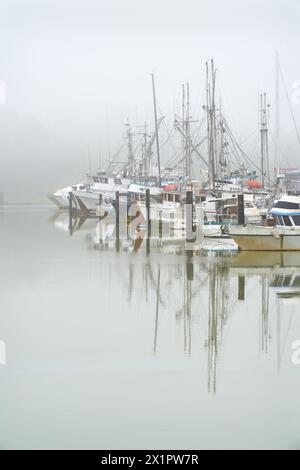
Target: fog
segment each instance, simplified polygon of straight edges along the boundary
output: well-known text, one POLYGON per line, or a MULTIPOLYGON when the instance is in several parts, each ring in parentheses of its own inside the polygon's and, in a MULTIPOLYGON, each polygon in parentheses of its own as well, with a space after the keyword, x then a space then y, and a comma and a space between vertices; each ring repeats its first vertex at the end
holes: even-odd
MULTIPOLYGON (((298 166, 300 145, 297 138, 286 95, 289 95, 296 122, 300 129, 300 106, 292 94, 300 77, 300 64, 298 60, 300 5, 297 0, 245 0, 241 1, 175 0, 106 0, 0 0, 0 98, 0 185, 0 192, 4 192, 7 199, 18 200, 40 200, 47 192, 70 183, 77 182, 88 170, 88 147, 93 168, 107 161, 109 152, 113 156, 121 145, 124 134, 124 122, 129 118, 134 132, 146 121, 153 126, 153 110, 150 72, 155 74, 160 114, 166 115, 166 125, 162 130, 162 134, 172 126, 175 112, 179 110, 182 83, 190 81, 192 114, 195 119, 201 118, 201 108, 204 103, 205 61, 213 57, 218 70, 218 93, 222 98, 223 111, 241 143, 254 133, 259 140, 257 109, 258 93, 267 91, 271 107, 271 130, 274 122, 275 53, 278 49, 287 91, 281 81, 280 90, 281 151, 284 166, 298 166)), ((254 160, 258 161, 259 155, 252 140, 251 146, 254 160)))

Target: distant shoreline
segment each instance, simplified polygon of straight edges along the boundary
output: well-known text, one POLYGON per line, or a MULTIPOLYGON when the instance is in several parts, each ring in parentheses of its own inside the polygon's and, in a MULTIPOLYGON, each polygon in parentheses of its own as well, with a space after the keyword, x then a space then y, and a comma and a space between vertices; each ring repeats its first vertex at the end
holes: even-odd
POLYGON ((23 205, 27 206, 32 205, 34 205, 34 203, 28 202, 9 202, 11 203, 6 203, 0 204, 0 207, 10 206, 23 205))

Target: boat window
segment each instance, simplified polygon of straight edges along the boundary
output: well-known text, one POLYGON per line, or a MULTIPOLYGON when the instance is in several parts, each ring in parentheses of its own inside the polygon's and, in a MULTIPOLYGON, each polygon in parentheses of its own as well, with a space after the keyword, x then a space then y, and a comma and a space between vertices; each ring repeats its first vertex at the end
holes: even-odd
POLYGON ((300 226, 300 215, 296 215, 298 216, 293 216, 293 220, 295 225, 298 226, 300 226))
POLYGON ((292 225, 292 224, 291 220, 289 216, 283 216, 284 224, 287 226, 291 227, 292 225))
POLYGON ((283 224, 282 217, 280 216, 275 216, 277 225, 285 225, 283 224))
POLYGON ((291 282, 291 276, 289 275, 285 276, 284 277, 284 281, 282 285, 284 286, 282 287, 289 287, 291 282))
POLYGON ((289 209, 294 210, 294 209, 298 210, 300 209, 300 205, 298 203, 294 203, 285 201, 278 201, 275 205, 274 207, 277 208, 285 209, 289 209))
POLYGON ((100 181, 101 180, 97 177, 93 177, 93 181, 96 183, 99 183, 100 181))
POLYGON ((114 184, 117 185, 121 185, 122 183, 121 179, 119 178, 115 178, 114 180, 114 184))
POLYGON ((276 276, 275 275, 274 283, 274 287, 280 287, 282 282, 282 276, 280 275, 276 276))
POLYGON ((102 177, 100 179, 100 183, 108 184, 108 178, 102 177))
POLYGON ((296 287, 300 287, 300 276, 297 275, 293 280, 292 285, 296 287))

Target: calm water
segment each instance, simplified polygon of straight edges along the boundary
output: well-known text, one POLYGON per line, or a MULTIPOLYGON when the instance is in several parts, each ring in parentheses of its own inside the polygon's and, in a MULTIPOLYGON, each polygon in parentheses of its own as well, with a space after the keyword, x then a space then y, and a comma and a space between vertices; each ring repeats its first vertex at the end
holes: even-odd
POLYGON ((292 363, 292 343, 300 338, 300 298, 294 285, 300 286, 300 255, 235 255, 220 257, 209 255, 188 256, 175 244, 153 243, 151 254, 147 255, 144 245, 133 248, 130 242, 122 243, 117 253, 114 240, 105 240, 100 243, 95 220, 77 222, 72 237, 68 231, 68 218, 44 207, 0 209, 0 346, 6 353, 6 364, 0 365, 0 449, 57 448, 130 449, 273 448, 300 448, 300 367, 292 363))

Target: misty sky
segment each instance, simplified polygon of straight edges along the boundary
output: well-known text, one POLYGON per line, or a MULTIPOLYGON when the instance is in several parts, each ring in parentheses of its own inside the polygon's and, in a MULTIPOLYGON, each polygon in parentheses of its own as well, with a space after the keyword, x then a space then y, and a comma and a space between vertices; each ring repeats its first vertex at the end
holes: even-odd
MULTIPOLYGON (((9 198, 39 198, 49 191, 81 179, 88 169, 87 149, 89 145, 93 168, 98 166, 100 151, 103 165, 108 157, 108 147, 112 155, 118 150, 124 135, 124 121, 129 118, 134 131, 147 120, 152 126, 153 118, 150 73, 155 73, 160 113, 166 116, 166 122, 170 127, 180 104, 181 83, 190 81, 193 117, 201 119, 201 106, 205 103, 204 86, 204 63, 213 55, 218 69, 218 91, 221 95, 224 112, 241 143, 254 133, 248 149, 258 162, 259 155, 255 145, 258 138, 257 98, 259 90, 268 92, 274 120, 275 53, 278 49, 288 92, 291 97, 293 84, 300 79, 300 63, 298 57, 300 38, 300 3, 296 0, 245 0, 241 1, 173 0, 97 0, 0 0, 0 95, 0 190, 9 198), (6 101, 2 99, 4 82, 6 86, 6 101)), ((298 166, 300 145, 297 140, 284 89, 281 83, 281 106, 282 150, 285 166, 298 166)), ((297 123, 300 129, 300 105, 293 100, 292 105, 297 123)))

